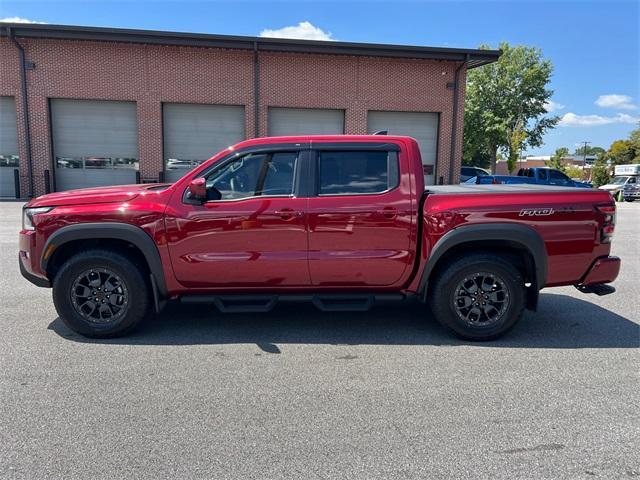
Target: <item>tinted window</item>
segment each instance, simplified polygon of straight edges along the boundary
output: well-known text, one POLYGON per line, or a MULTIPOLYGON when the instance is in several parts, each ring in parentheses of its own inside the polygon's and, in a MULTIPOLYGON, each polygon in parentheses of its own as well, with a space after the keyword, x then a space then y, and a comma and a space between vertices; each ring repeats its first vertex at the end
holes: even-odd
POLYGON ((324 195, 380 193, 396 187, 398 184, 399 178, 397 154, 393 152, 367 151, 327 151, 319 153, 319 194, 324 195))
POLYGON ((476 176, 475 171, 473 168, 463 167, 462 168, 461 174, 467 176, 476 176))
POLYGON ((297 154, 293 152, 277 153, 272 155, 267 160, 264 181, 259 193, 263 195, 289 195, 293 193, 294 175, 295 165, 297 154))
POLYGON ((556 170, 551 170, 549 171, 550 179, 555 180, 560 180, 564 181, 569 180, 567 176, 561 172, 556 170))
POLYGON ((207 188, 213 187, 220 191, 222 200, 228 200, 244 198, 261 195, 289 195, 293 193, 294 172, 297 154, 292 152, 268 154, 264 153, 249 154, 236 159, 213 171, 207 178, 207 188))
POLYGON ((636 178, 634 177, 630 177, 627 183, 630 184, 635 184, 636 182, 636 178))
MULTIPOLYGON (((539 169, 538 172, 539 178, 542 180, 546 180, 547 178, 547 171, 543 169, 539 169)), ((533 177, 534 170, 530 170, 531 174, 530 176, 533 177)))

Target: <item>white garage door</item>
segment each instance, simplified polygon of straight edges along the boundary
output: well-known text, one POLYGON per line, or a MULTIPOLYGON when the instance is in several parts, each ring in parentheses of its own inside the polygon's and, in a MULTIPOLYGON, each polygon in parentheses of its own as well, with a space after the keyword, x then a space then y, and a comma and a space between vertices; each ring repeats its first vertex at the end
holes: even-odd
POLYGON ((369 133, 375 133, 376 131, 387 130, 390 135, 405 135, 415 138, 420 146, 422 161, 424 168, 426 185, 431 185, 435 183, 435 171, 437 148, 438 125, 439 117, 437 113, 369 111, 368 116, 368 129, 369 133))
POLYGON ((238 106, 164 103, 163 108, 164 151, 165 161, 165 180, 170 183, 179 179, 189 171, 221 150, 245 139, 245 116, 244 107, 238 106))
POLYGON ((327 134, 340 134, 344 133, 344 110, 320 109, 305 109, 283 108, 270 107, 268 110, 268 135, 273 136, 300 135, 327 134))
POLYGON ((138 166, 138 136, 136 104, 132 102, 58 99, 52 99, 50 104, 54 155, 56 168, 56 190, 61 191, 76 188, 135 183, 138 166))
POLYGON ((14 97, 0 97, 0 197, 10 197, 14 198, 16 194, 15 190, 14 171, 18 169, 19 160, 17 142, 17 123, 14 97))

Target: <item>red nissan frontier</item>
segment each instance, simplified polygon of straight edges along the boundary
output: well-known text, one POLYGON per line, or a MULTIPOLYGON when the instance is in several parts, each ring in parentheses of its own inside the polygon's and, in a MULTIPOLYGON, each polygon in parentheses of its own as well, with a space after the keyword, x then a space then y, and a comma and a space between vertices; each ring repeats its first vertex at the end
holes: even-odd
POLYGON ((609 255, 615 226, 615 204, 607 191, 531 185, 446 185, 425 187, 420 152, 416 141, 410 137, 333 135, 260 138, 244 141, 215 155, 173 184, 130 185, 59 192, 35 198, 24 207, 19 256, 22 275, 38 286, 53 288, 53 301, 61 319, 74 331, 88 337, 112 337, 126 334, 153 312, 159 312, 168 300, 215 304, 222 312, 265 312, 281 301, 309 300, 323 311, 365 311, 379 300, 405 300, 414 297, 425 303, 424 317, 432 316, 460 337, 472 340, 491 340, 505 333, 520 319, 525 308, 535 310, 541 288, 572 285, 586 293, 607 294, 620 269, 620 259, 609 255))

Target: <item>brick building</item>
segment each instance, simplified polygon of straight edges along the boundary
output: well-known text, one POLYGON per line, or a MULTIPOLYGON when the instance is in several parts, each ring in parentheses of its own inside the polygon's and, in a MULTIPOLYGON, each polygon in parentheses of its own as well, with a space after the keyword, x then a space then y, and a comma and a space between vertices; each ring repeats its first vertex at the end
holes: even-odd
POLYGON ((462 145, 465 71, 497 60, 499 51, 293 40, 67 26, 2 23, 0 31, 0 197, 28 196, 86 186, 176 179, 220 149, 246 138, 269 135, 330 133, 362 134, 379 130, 414 136, 421 144, 426 182, 458 182, 462 145))

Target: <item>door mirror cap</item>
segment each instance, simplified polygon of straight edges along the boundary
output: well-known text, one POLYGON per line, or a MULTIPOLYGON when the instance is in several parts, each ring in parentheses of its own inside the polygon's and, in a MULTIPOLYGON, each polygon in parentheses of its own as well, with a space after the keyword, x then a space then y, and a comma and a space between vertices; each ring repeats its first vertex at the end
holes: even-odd
POLYGON ((206 181, 205 177, 194 178, 190 183, 189 188, 189 198, 196 200, 205 201, 207 196, 206 181))

